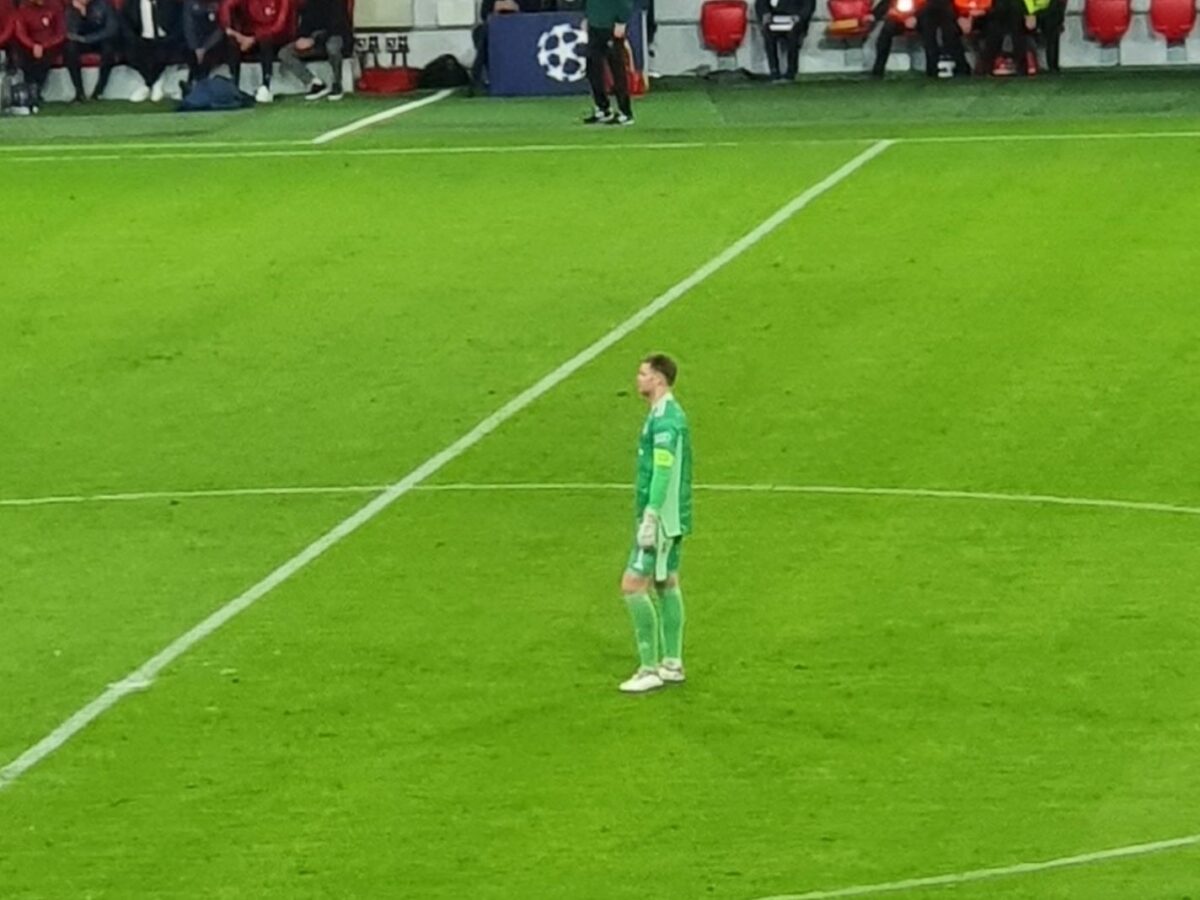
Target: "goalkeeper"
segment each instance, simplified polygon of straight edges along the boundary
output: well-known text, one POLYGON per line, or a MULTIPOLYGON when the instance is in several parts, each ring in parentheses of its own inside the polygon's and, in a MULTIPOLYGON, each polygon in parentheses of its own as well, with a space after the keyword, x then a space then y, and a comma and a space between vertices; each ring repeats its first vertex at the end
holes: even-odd
POLYGON ((691 441, 687 417, 671 391, 677 376, 677 364, 667 355, 656 354, 641 360, 636 379, 638 392, 651 406, 639 438, 635 495, 636 530, 634 547, 622 579, 622 591, 633 622, 640 664, 634 675, 618 686, 625 693, 640 693, 685 680, 682 656, 684 609, 678 574, 682 538, 691 531, 692 517, 691 477, 691 441))

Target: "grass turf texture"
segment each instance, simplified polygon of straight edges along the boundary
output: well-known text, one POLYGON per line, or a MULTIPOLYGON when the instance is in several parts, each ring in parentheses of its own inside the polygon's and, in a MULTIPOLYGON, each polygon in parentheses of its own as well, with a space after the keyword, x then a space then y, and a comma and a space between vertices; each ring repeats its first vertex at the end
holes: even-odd
MULTIPOLYGON (((634 660, 615 581, 630 537, 627 496, 582 490, 527 494, 413 493, 174 665, 149 692, 130 697, 0 796, 0 882, 7 897, 752 897, 1009 864, 1194 833, 1200 710, 1190 666, 1200 629, 1187 574, 1200 562, 1191 517, 922 499, 702 493, 685 560, 691 681, 684 688, 633 700, 614 691, 634 660)), ((667 135, 740 145, 596 155, 72 161, 0 168, 0 190, 45 234, 0 275, 0 451, 3 497, 99 491, 378 482, 398 477, 859 151, 854 145, 779 146, 784 138, 891 132, 899 116, 774 124, 780 93, 658 92, 641 119, 667 135), (688 104, 721 112, 698 122, 688 104)), ((635 359, 652 348, 678 353, 702 482, 875 485, 1066 494, 1200 504, 1191 464, 1196 436, 1189 379, 1199 354, 1189 278, 1200 140, 896 145, 439 474, 438 482, 628 480, 641 409, 630 391, 635 359)), ((0 509, 2 760, 10 759, 103 687, 357 507, 354 497, 311 497, 0 509)), ((334 147, 646 140, 647 131, 604 137, 569 130, 570 103, 448 101, 334 147)), ((1196 849, 952 889, 966 898, 1186 898, 1200 890, 1196 849)), ((973 105, 1000 119, 1012 85, 971 85, 972 102, 947 118, 936 86, 883 84, 912 105, 908 134, 967 130, 973 105)), ((973 125, 975 132, 1096 129, 1100 108, 1063 110, 1066 81, 1028 86, 1052 99, 1033 122, 973 125)), ((307 123, 284 106, 217 139, 298 139, 346 120, 307 123)), ((130 119, 42 118, 55 137, 126 138, 130 119)), ((833 83, 787 89, 802 110, 822 90, 867 98, 861 86, 833 83)), ((1128 130, 1188 128, 1184 118, 1113 120, 1128 130)), ((1143 82, 1086 81, 1124 98, 1143 82)))

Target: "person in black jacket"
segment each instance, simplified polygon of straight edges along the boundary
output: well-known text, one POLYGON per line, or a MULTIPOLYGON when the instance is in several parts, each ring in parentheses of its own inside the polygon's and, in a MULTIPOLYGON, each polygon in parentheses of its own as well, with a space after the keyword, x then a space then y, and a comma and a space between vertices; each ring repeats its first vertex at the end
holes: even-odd
POLYGON ((342 80, 343 61, 346 53, 353 46, 351 25, 344 0, 306 0, 300 9, 297 38, 280 50, 279 59, 282 70, 294 75, 307 87, 306 100, 316 100, 327 96, 332 101, 340 100, 344 95, 342 80), (316 77, 301 58, 322 52, 326 54, 332 69, 332 85, 327 85, 316 77))
POLYGON ((148 98, 154 102, 162 101, 164 94, 163 73, 169 64, 185 61, 186 53, 183 31, 183 6, 181 0, 126 0, 122 12, 125 34, 125 55, 130 66, 136 70, 144 81, 144 85, 135 89, 130 98, 133 102, 142 102, 148 98))
POLYGON ((965 55, 961 31, 955 16, 951 0, 910 0, 911 15, 906 15, 899 2, 894 5, 895 15, 890 0, 880 0, 873 9, 874 18, 884 20, 876 41, 876 53, 872 74, 876 78, 883 78, 894 37, 906 30, 916 30, 920 34, 924 50, 926 76, 937 79, 939 58, 944 50, 954 61, 955 76, 969 76, 970 67, 965 55))
POLYGON ((85 96, 82 81, 81 54, 98 52, 100 56, 99 77, 91 99, 99 99, 103 94, 115 63, 121 31, 119 20, 109 0, 72 0, 66 9, 67 37, 64 53, 68 70, 75 90, 75 102, 84 102, 85 96))
POLYGON ((775 81, 793 81, 797 75, 799 51, 808 30, 815 8, 815 0, 755 0, 755 10, 761 26, 771 78, 775 81), (779 55, 782 47, 786 52, 786 68, 782 75, 779 55))
POLYGON ((237 85, 240 73, 240 54, 233 43, 228 41, 219 20, 220 0, 185 0, 183 23, 189 71, 188 84, 207 76, 222 63, 228 63, 232 79, 237 85))

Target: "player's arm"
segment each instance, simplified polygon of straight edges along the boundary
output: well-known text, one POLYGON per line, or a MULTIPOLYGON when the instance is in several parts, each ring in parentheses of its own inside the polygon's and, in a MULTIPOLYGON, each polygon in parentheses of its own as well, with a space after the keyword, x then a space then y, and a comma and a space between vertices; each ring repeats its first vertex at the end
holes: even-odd
POLYGON ((618 8, 615 18, 613 29, 613 35, 615 39, 621 40, 625 39, 627 31, 627 24, 630 20, 633 14, 633 4, 632 0, 622 0, 618 8))
POLYGON ((648 549, 657 545, 659 513, 667 498, 672 470, 676 463, 677 430, 669 426, 663 426, 655 430, 653 448, 653 467, 649 493, 649 500, 639 527, 638 540, 640 546, 648 549))

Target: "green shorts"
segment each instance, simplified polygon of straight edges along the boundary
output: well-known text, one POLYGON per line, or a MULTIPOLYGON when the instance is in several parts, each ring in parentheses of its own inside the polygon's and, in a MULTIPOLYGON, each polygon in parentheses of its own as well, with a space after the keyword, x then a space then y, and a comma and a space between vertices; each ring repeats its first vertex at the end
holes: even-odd
POLYGON ((650 577, 657 581, 665 581, 670 574, 675 574, 679 571, 682 537, 668 538, 657 549, 646 549, 638 546, 636 535, 627 565, 627 570, 643 577, 650 577))

